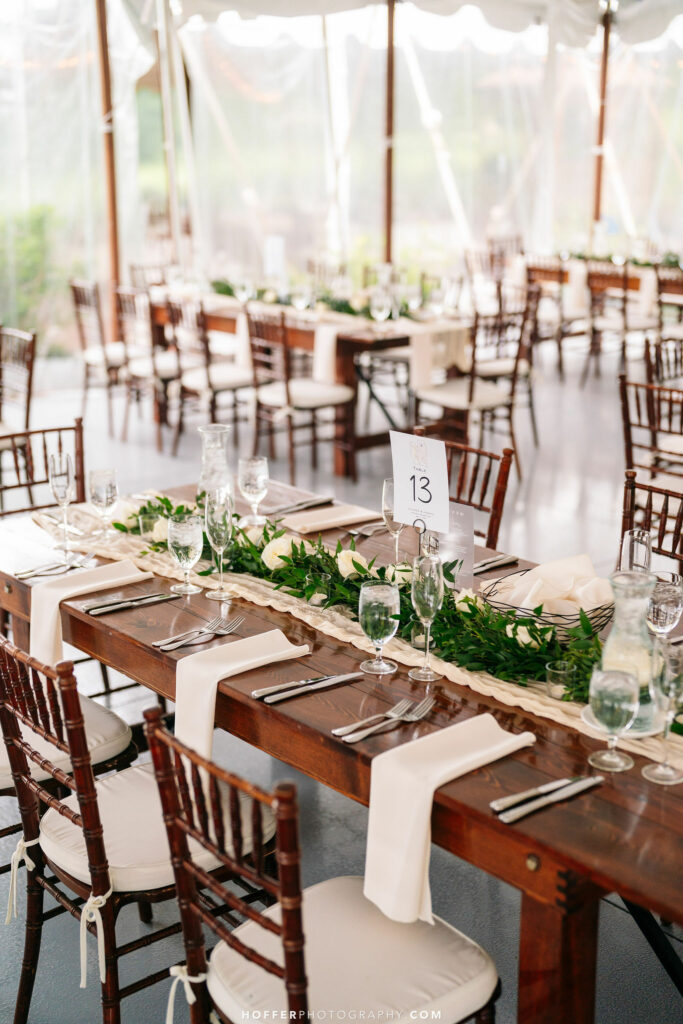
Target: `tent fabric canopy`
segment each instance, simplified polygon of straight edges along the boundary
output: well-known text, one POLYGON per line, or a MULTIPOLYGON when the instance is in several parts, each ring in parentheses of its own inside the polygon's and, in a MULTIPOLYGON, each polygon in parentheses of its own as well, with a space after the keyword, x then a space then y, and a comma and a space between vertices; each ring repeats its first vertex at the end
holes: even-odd
MULTIPOLYGON (((557 23, 557 43, 576 47, 588 45, 602 19, 602 10, 598 0, 476 0, 475 6, 479 7, 492 27, 515 32, 522 31, 531 25, 550 22, 551 18, 557 23)), ((330 14, 357 9, 363 5, 356 0, 231 0, 178 0, 177 5, 181 22, 197 14, 212 21, 225 11, 235 11, 243 18, 252 18, 261 15, 284 17, 330 14)), ((630 45, 651 40, 661 35, 675 17, 681 13, 681 0, 620 0, 615 16, 620 38, 630 45)), ((472 0, 413 0, 416 6, 427 12, 440 15, 452 15, 472 0)), ((148 0, 134 0, 140 8, 148 5, 148 0)))

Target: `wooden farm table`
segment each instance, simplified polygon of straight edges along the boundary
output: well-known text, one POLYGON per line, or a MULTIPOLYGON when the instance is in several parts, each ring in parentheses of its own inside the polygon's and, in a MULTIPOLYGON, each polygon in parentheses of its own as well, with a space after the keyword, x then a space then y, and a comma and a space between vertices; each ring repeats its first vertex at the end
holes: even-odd
MULTIPOLYGON (((377 335, 371 328, 361 322, 357 331, 339 333, 337 338, 336 355, 336 380, 351 387, 357 392, 358 380, 355 367, 355 360, 358 355, 369 351, 378 352, 385 349, 408 346, 410 342, 409 336, 402 333, 377 335)), ((205 311, 208 330, 232 333, 236 333, 239 308, 226 303, 225 307, 210 308, 205 311)), ((288 328, 288 335, 291 346, 304 351, 314 351, 315 325, 312 321, 310 327, 294 324, 288 328)), ((387 430, 370 434, 356 434, 355 449, 359 451, 389 444, 389 434, 387 430)), ((166 307, 162 302, 151 302, 153 328, 160 333, 158 340, 163 345, 163 328, 169 322, 166 307)), ((334 454, 334 468, 336 476, 350 476, 350 452, 335 445, 334 454)))
MULTIPOLYGON (((570 802, 553 806, 512 826, 504 826, 489 809, 489 800, 559 777, 587 773, 586 756, 601 743, 565 727, 505 705, 444 679, 430 687, 438 703, 427 721, 347 746, 329 734, 333 727, 387 708, 401 697, 422 698, 425 685, 411 681, 404 667, 389 679, 366 676, 353 683, 269 707, 249 697, 254 686, 355 669, 362 655, 357 649, 319 633, 289 615, 238 600, 232 603, 246 618, 238 633, 244 637, 279 626, 294 643, 308 643, 313 653, 299 662, 283 662, 221 682, 216 704, 216 724, 349 797, 367 805, 372 756, 405 741, 484 712, 491 712, 503 727, 512 731, 533 730, 537 744, 443 786, 435 795, 432 823, 433 842, 522 891, 517 1020, 526 1024, 586 1024, 593 1021, 599 898, 613 891, 678 923, 683 923, 683 787, 658 787, 640 777, 641 757, 632 771, 607 778, 602 786, 570 802)), ((215 615, 215 603, 200 595, 152 607, 93 618, 82 610, 93 595, 62 603, 64 640, 166 697, 174 698, 176 661, 186 652, 160 653, 150 642, 202 623, 215 615)), ((16 642, 26 644, 31 587, 0 570, 1 605, 13 615, 16 642)), ((264 505, 268 510, 302 493, 274 484, 264 505)), ((358 544, 363 554, 391 557, 387 540, 369 539, 358 544)), ((126 595, 157 591, 169 581, 153 579, 123 588, 126 595)), ((0 525, 0 566, 4 528, 0 525)), ((329 531, 329 540, 341 531, 329 531)))

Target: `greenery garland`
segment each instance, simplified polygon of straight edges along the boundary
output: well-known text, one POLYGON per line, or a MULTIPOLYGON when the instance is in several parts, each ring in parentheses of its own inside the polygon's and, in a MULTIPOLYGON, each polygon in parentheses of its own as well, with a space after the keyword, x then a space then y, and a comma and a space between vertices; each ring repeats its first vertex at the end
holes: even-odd
MULTIPOLYGON (((361 305, 355 305, 347 298, 336 297, 329 290, 322 290, 315 297, 315 304, 320 303, 332 312, 372 319, 370 303, 364 300, 361 305)), ((258 301, 286 306, 292 306, 292 296, 288 293, 278 293, 275 289, 260 287, 255 290, 254 297, 258 301)), ((230 297, 236 297, 236 288, 229 280, 220 279, 210 282, 215 293, 230 297)), ((398 314, 402 318, 415 319, 406 300, 400 300, 398 314)), ((394 319, 393 309, 389 314, 388 320, 394 319)))
MULTIPOLYGON (((468 671, 488 673, 500 679, 524 686, 531 681, 545 681, 548 661, 567 660, 575 666, 574 680, 561 699, 587 702, 589 682, 594 664, 600 660, 602 646, 585 613, 581 612, 579 625, 569 631, 569 640, 561 642, 552 627, 541 625, 534 616, 520 617, 513 612, 496 610, 471 591, 446 589, 443 605, 433 624, 434 653, 443 660, 457 664, 468 671)), ((354 541, 345 549, 338 540, 335 550, 324 545, 319 536, 316 541, 300 540, 287 532, 276 522, 267 522, 264 527, 241 528, 236 514, 233 540, 224 560, 225 569, 268 581, 294 597, 309 601, 317 587, 306 579, 318 580, 323 572, 331 577, 322 608, 344 605, 356 615, 361 584, 371 577, 398 583, 401 607, 397 635, 409 642, 417 620, 412 607, 409 564, 378 566, 356 551, 354 541)), ((169 498, 158 496, 139 508, 134 515, 153 515, 164 521, 172 515, 192 512, 194 507, 183 504, 175 507, 169 498)), ((164 522, 148 547, 156 552, 167 551, 164 522)), ((136 517, 133 525, 117 522, 113 525, 122 532, 140 534, 136 517)), ((216 559, 205 534, 202 558, 215 563, 216 559)), ((444 564, 445 579, 452 584, 455 562, 444 564)), ((206 576, 217 570, 214 564, 198 573, 206 576)), ((201 512, 201 494, 197 505, 201 512)), ((533 614, 543 611, 540 605, 533 614)))

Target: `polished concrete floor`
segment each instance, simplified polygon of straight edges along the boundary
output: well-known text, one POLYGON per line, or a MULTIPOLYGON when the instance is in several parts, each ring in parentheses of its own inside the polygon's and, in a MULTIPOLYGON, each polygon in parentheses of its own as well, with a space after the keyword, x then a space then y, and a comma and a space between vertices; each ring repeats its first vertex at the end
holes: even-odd
MULTIPOLYGON (((602 377, 579 387, 580 354, 569 355, 566 382, 558 382, 553 352, 541 353, 535 382, 540 438, 538 450, 533 445, 525 411, 517 416, 524 479, 520 482, 512 473, 499 547, 537 561, 583 551, 591 555, 597 568, 606 574, 613 566, 618 546, 623 460, 615 362, 605 357, 602 377)), ((226 734, 216 734, 216 758, 258 782, 269 784, 282 777, 296 778, 300 795, 304 880, 306 884, 337 874, 362 873, 367 811, 226 734)), ((601 905, 596 1024, 678 1024, 683 1021, 683 1003, 616 895, 601 905)), ((499 1024, 515 1021, 518 923, 520 902, 517 892, 435 847, 430 870, 436 912, 483 944, 495 960, 504 986, 498 1012, 499 1024)), ((128 445, 108 439, 103 404, 99 395, 91 399, 86 420, 86 457, 89 468, 117 465, 124 490, 193 482, 198 476, 200 441, 191 425, 182 441, 178 459, 156 453, 148 408, 132 416, 128 445)), ((95 1024, 100 1017, 95 948, 90 942, 88 989, 78 989, 78 930, 75 921, 60 918, 46 925, 30 1020, 34 1024, 95 1024)), ((391 471, 388 451, 380 449, 359 456, 359 485, 333 479, 331 450, 324 450, 319 471, 315 474, 302 454, 298 483, 319 491, 334 486, 337 495, 377 503, 382 478, 391 471)), ((68 367, 40 367, 35 425, 65 422, 79 411, 79 399, 68 367)), ((21 955, 23 895, 19 920, 3 931, 0 947, 0 1024, 11 1020, 21 955)), ((143 1024, 164 1020, 167 983, 132 997, 124 1005, 123 1022, 143 1024)), ((170 953, 168 943, 144 952, 145 973, 183 955, 177 940, 170 953)), ((115 708, 133 721, 150 697, 135 689, 115 699, 115 708)), ((126 938, 146 932, 131 908, 120 919, 126 938)), ((272 466, 272 476, 286 479, 286 463, 281 459, 272 466)), ((179 994, 175 1020, 181 1023, 189 1018, 179 994)), ((0 907, 7 898, 7 878, 0 878, 0 907)), ((171 908, 154 912, 158 922, 170 920, 171 908)), ((677 949, 682 952, 681 929, 670 930, 677 949)), ((0 816, 11 815, 10 801, 0 801, 0 816)), ((123 973, 124 982, 136 976, 134 961, 123 973)), ((242 448, 249 443, 245 430, 242 448)))

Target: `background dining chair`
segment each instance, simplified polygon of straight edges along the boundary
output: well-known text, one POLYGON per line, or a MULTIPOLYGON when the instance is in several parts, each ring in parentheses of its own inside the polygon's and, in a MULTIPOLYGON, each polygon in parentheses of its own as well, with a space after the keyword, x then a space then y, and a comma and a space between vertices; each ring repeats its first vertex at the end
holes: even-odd
POLYGON ((122 441, 127 441, 130 407, 133 401, 140 407, 143 397, 148 394, 154 397, 155 389, 154 368, 151 355, 152 341, 149 295, 145 289, 137 287, 121 287, 116 288, 116 308, 118 336, 124 345, 126 353, 126 372, 125 376, 126 400, 121 437, 122 441))
POLYGON ((255 398, 255 411, 254 454, 258 454, 263 434, 268 438, 270 458, 275 458, 275 431, 283 423, 287 432, 290 484, 295 484, 295 448, 304 445, 311 447, 312 468, 317 469, 317 442, 334 440, 335 445, 349 454, 351 479, 356 480, 355 446, 355 391, 347 385, 316 380, 312 377, 293 377, 291 369, 291 354, 284 312, 277 315, 253 315, 247 306, 246 311, 248 324, 255 398), (329 437, 319 437, 319 426, 334 426, 334 434, 329 437), (318 416, 327 411, 332 413, 332 419, 322 420, 318 416), (301 441, 297 441, 296 436, 303 431, 307 436, 301 441))
MULTIPOLYGON (((138 904, 143 921, 151 920, 150 905, 174 898, 175 890, 167 840, 152 765, 134 765, 100 780, 94 778, 82 710, 71 663, 62 661, 55 669, 35 661, 5 642, 0 640, 0 720, 19 803, 27 861, 26 943, 15 1013, 15 1024, 26 1024, 40 949, 43 922, 66 910, 79 921, 84 913, 89 924, 81 942, 87 941, 87 933, 96 935, 103 948, 99 958, 103 1024, 120 1024, 121 1000, 167 977, 168 968, 159 969, 123 987, 119 982, 119 959, 179 932, 180 923, 163 926, 135 940, 119 943, 116 933, 117 918, 126 904, 138 904), (38 764, 49 777, 73 795, 58 800, 43 783, 31 777, 31 764, 38 764), (51 894, 59 903, 59 909, 43 910, 43 892, 51 894), (35 749, 32 732, 41 738, 41 751, 35 749), (49 808, 40 816, 40 803, 49 808), (67 757, 71 769, 62 768, 67 757)), ((230 804, 236 839, 246 853, 252 849, 252 825, 243 802, 230 804)), ((220 860, 210 852, 194 847, 199 867, 209 873, 220 868, 220 860)), ((258 839, 259 851, 275 829, 272 816, 266 815, 258 839)), ((212 791, 219 806, 226 812, 231 795, 224 786, 212 791)), ((228 832, 226 844, 233 843, 228 832)))
POLYGON ((627 381, 624 375, 620 375, 619 381, 626 468, 636 470, 637 478, 648 480, 659 485, 683 492, 683 391, 641 382, 627 381))
POLYGON ((623 499, 621 537, 628 531, 635 528, 641 528, 652 533, 652 553, 676 560, 679 566, 677 572, 683 572, 683 495, 681 491, 658 485, 657 481, 650 482, 637 479, 636 470, 626 470, 623 499))
MULTIPOLYGON (((475 525, 475 536, 483 538, 486 548, 496 549, 507 489, 513 453, 509 447, 499 454, 444 439, 450 488, 449 501, 469 506, 482 513, 482 519, 486 526, 485 530, 475 525)), ((431 425, 414 427, 413 432, 417 435, 438 438, 438 429, 431 425)))
POLYGON ((187 961, 176 973, 190 984, 197 1001, 189 1007, 192 1024, 207 1024, 212 1007, 223 1022, 254 1018, 264 1011, 302 1015, 326 1005, 348 1011, 361 1007, 370 1018, 386 1007, 389 993, 392 1009, 403 1019, 420 1019, 421 1013, 438 1006, 445 1021, 463 1021, 476 1014, 476 1022, 493 1021, 498 982, 494 964, 481 947, 437 917, 432 924, 399 924, 387 918, 363 894, 363 878, 347 877, 332 878, 301 891, 296 787, 282 782, 270 793, 200 757, 165 730, 155 709, 145 713, 148 735, 174 865, 187 961), (277 877, 269 872, 255 844, 252 864, 247 864, 239 848, 228 849, 224 836, 231 833, 218 801, 210 797, 220 783, 251 802, 253 822, 258 823, 265 809, 271 809, 276 823, 277 877), (210 882, 190 846, 191 839, 221 862, 233 876, 260 885, 276 902, 263 912, 229 895, 221 884, 211 885, 207 900, 229 901, 232 913, 246 920, 231 930, 198 895, 198 888, 210 882), (219 938, 207 965, 203 926, 219 938))
POLYGON ((49 487, 49 454, 64 451, 71 454, 74 468, 77 502, 85 502, 85 480, 82 419, 77 417, 73 425, 17 431, 5 434, 0 439, 3 454, 7 453, 13 472, 9 480, 6 473, 0 478, 0 517, 11 514, 31 512, 57 507, 49 487), (27 492, 28 503, 16 504, 17 492, 27 492))
POLYGON ((657 277, 657 291, 659 322, 659 339, 663 340, 672 339, 683 343, 683 270, 679 267, 662 267, 659 262, 655 260, 655 270, 657 277))
POLYGON ((103 324, 98 283, 84 280, 71 280, 70 284, 73 300, 78 334, 84 366, 84 383, 82 415, 85 416, 89 388, 93 383, 106 387, 109 431, 111 437, 114 433, 113 416, 113 392, 116 386, 125 379, 126 363, 126 348, 122 341, 106 341, 103 324))
POLYGON ((645 308, 639 298, 643 284, 643 277, 635 272, 627 260, 621 265, 606 261, 589 261, 586 282, 590 295, 590 343, 580 382, 585 383, 593 359, 596 375, 600 373, 600 359, 605 334, 614 336, 619 343, 621 369, 626 369, 629 341, 634 334, 639 337, 648 332, 656 332, 658 328, 658 315, 645 308))
POLYGON ((645 363, 646 379, 649 383, 677 387, 683 386, 683 338, 678 339, 673 337, 663 338, 659 337, 653 344, 647 337, 645 341, 645 363))
POLYGON ((129 264, 129 275, 132 286, 137 289, 146 290, 152 287, 165 285, 167 282, 167 268, 160 264, 129 264))
POLYGON ((30 424, 34 365, 36 344, 36 333, 0 326, 0 511, 3 506, 2 481, 5 467, 3 464, 9 455, 13 462, 16 456, 25 462, 27 449, 19 445, 13 453, 8 435, 17 430, 28 431, 30 424))

